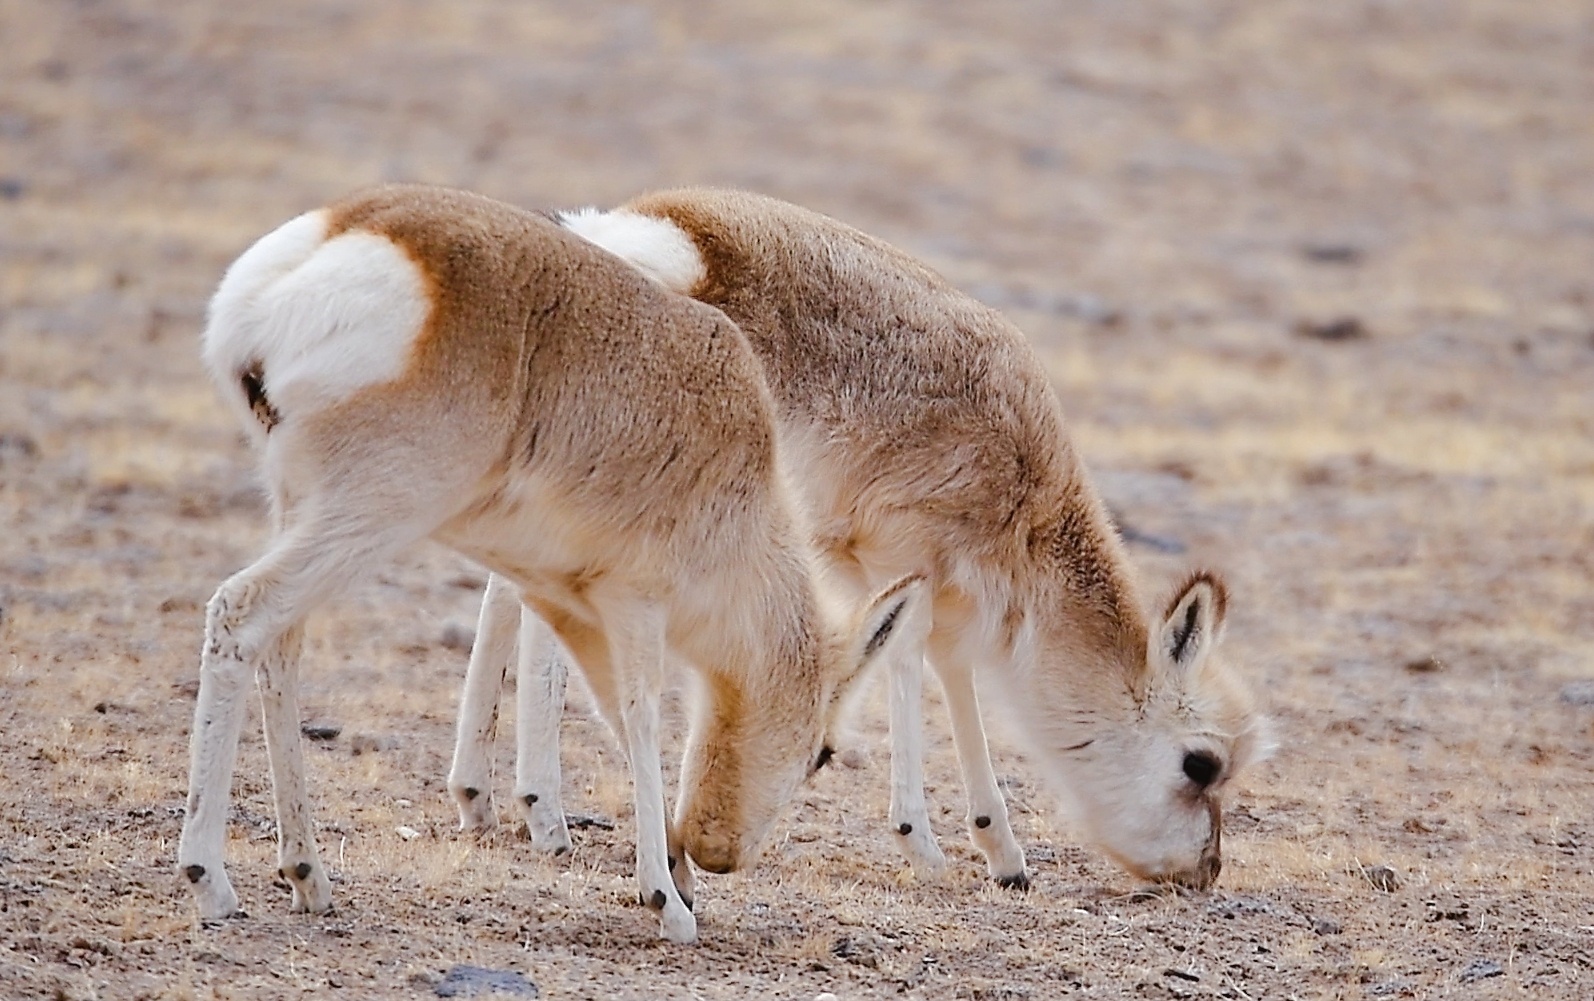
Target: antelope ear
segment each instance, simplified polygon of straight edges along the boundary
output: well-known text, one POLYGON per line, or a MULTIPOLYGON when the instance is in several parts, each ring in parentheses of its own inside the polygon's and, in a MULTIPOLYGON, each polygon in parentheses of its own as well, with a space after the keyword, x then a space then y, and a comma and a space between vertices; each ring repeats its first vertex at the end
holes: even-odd
POLYGON ((922 576, 908 575, 888 586, 872 599, 857 619, 851 640, 851 655, 847 666, 853 677, 863 674, 869 666, 883 658, 892 647, 909 640, 910 636, 923 631, 919 624, 928 586, 922 576))
POLYGON ((1169 604, 1150 639, 1149 662, 1187 673, 1204 661, 1216 642, 1222 628, 1228 599, 1226 586, 1218 576, 1207 571, 1196 571, 1188 579, 1169 604))
POLYGON ((918 642, 922 647, 928 627, 925 605, 928 600, 928 585, 920 575, 907 575, 885 588, 853 620, 852 630, 842 638, 839 662, 835 666, 838 675, 833 680, 829 707, 830 747, 841 748, 845 744, 844 723, 864 691, 868 669, 905 643, 918 642))

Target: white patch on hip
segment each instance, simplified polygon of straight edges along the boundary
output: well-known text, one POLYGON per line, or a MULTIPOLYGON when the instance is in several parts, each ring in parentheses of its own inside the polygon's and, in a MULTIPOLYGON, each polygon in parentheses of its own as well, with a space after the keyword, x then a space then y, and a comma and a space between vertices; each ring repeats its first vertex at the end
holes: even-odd
POLYGON ((289 419, 296 413, 332 406, 366 386, 393 381, 407 369, 411 351, 432 307, 424 277, 415 262, 387 237, 354 229, 327 242, 325 212, 313 212, 296 218, 259 240, 231 266, 212 300, 204 340, 205 359, 218 383, 237 397, 240 373, 257 366, 268 399, 289 419))
POLYGON ((593 207, 559 214, 560 222, 570 231, 632 264, 647 276, 675 292, 688 295, 706 276, 707 270, 700 252, 688 234, 672 221, 623 210, 604 212, 593 207))

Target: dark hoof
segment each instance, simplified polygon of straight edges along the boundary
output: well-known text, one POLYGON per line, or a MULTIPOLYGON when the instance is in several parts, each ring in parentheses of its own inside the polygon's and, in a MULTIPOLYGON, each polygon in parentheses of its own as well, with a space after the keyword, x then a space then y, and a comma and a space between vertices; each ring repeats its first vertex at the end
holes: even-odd
POLYGON ((1029 891, 1031 884, 1030 876, 1026 871, 1013 875, 996 877, 997 883, 1005 888, 1029 891))

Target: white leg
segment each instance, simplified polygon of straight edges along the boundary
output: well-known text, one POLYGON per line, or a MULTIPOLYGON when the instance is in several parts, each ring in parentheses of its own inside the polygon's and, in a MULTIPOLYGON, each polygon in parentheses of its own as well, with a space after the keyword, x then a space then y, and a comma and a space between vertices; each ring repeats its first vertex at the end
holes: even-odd
POLYGON ((297 688, 298 662, 302 648, 303 626, 296 625, 288 629, 264 652, 257 667, 257 680, 262 704, 264 732, 278 820, 279 872, 292 888, 292 912, 322 912, 331 908, 331 885, 318 858, 314 837, 314 827, 302 753, 297 688))
POLYGON ((1024 856, 1011 828, 1006 807, 991 764, 986 737, 982 725, 972 668, 962 661, 937 657, 933 663, 946 695, 954 740, 968 796, 968 824, 972 840, 986 857, 990 876, 1005 886, 1027 889, 1029 885, 1024 856))
POLYGON ((696 941, 696 923, 692 913, 681 898, 668 867, 669 854, 658 727, 664 657, 664 613, 658 603, 637 599, 609 602, 600 609, 606 629, 627 751, 633 775, 636 817, 637 872, 643 903, 660 913, 662 934, 665 938, 682 944, 696 941))
POLYGON ((569 850, 571 842, 562 805, 559 730, 565 700, 567 671, 563 652, 551 629, 528 607, 520 611, 519 662, 517 680, 517 749, 515 797, 534 846, 560 855, 569 850))
POLYGON ((224 868, 225 827, 237 748, 246 707, 245 687, 248 676, 248 657, 235 636, 243 594, 233 578, 222 585, 207 606, 206 632, 201 657, 200 686, 190 744, 190 784, 178 853, 178 866, 193 886, 202 919, 226 918, 238 913, 238 899, 224 868))
POLYGON ((422 535, 401 525, 375 528, 362 537, 346 520, 329 519, 325 525, 282 534, 263 558, 223 583, 207 607, 206 637, 201 660, 200 690, 191 742, 191 770, 187 812, 178 849, 178 866, 194 887, 202 918, 222 918, 238 912, 238 901, 224 868, 225 829, 232 776, 244 709, 244 682, 252 665, 259 673, 267 739, 278 811, 279 854, 298 909, 324 910, 330 906, 330 885, 316 855, 312 819, 298 741, 299 720, 294 685, 300 644, 299 627, 308 611, 327 594, 356 577, 375 562, 422 535))
POLYGON ((929 873, 942 869, 947 862, 932 833, 925 797, 923 773, 923 719, 922 696, 924 640, 922 627, 915 622, 910 626, 921 631, 913 642, 901 642, 889 665, 889 712, 892 744, 890 822, 897 844, 916 872, 929 873))
POLYGON ((521 605, 518 591, 509 581, 495 574, 490 576, 480 612, 476 637, 470 656, 461 697, 454 758, 447 785, 456 802, 462 831, 487 831, 496 826, 497 821, 493 798, 493 748, 504 681, 514 650, 521 605))

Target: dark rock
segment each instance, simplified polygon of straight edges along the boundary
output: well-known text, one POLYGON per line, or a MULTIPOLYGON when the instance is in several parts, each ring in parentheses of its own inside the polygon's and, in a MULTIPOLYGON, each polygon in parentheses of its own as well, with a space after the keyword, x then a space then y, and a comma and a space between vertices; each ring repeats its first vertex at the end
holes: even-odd
POLYGON ((1301 255, 1313 263, 1356 264, 1362 260, 1365 252, 1360 248, 1349 243, 1324 242, 1320 243, 1309 243, 1301 247, 1301 255))
POLYGON ((1564 685, 1559 694, 1559 700, 1564 703, 1575 706, 1584 707, 1594 706, 1594 681, 1576 681, 1564 685))
POLYGON ((1436 673, 1444 670, 1444 664, 1436 657, 1430 655, 1410 660, 1405 663, 1404 668, 1407 672, 1417 674, 1436 673))
POLYGON ((539 991, 536 985, 519 972, 484 968, 466 965, 455 965, 433 988, 433 993, 440 997, 461 997, 466 998, 497 994, 521 997, 539 997, 539 991))
POLYGON ((1314 920, 1312 926, 1314 932, 1321 936, 1340 934, 1343 930, 1341 925, 1337 922, 1330 919, 1322 918, 1314 920))
POLYGON ((1327 320, 1302 320, 1296 323, 1294 330, 1297 335, 1313 339, 1330 342, 1342 342, 1362 339, 1367 336, 1367 329, 1357 317, 1346 316, 1327 320))
POLYGON ((588 814, 566 814, 566 825, 571 828, 596 828, 606 830, 614 830, 616 825, 613 820, 601 816, 588 814))
POLYGON ((314 741, 330 741, 336 739, 341 733, 341 726, 333 724, 321 724, 303 723, 301 727, 301 733, 307 738, 314 741))
POLYGON ((472 648, 475 636, 473 631, 456 623, 448 623, 443 629, 438 642, 444 648, 457 651, 467 652, 472 648))
POLYGON ((1505 971, 1501 964, 1493 960, 1482 958, 1477 958, 1470 961, 1460 972, 1460 979, 1464 984, 1503 975, 1505 971))

